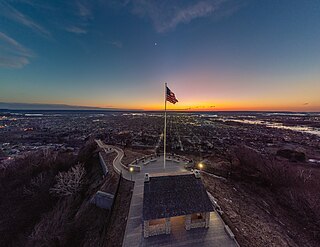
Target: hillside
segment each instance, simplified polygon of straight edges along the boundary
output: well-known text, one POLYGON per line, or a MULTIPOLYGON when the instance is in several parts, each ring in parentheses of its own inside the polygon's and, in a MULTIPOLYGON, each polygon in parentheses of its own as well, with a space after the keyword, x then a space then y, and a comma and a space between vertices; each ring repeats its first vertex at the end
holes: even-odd
POLYGON ((320 177, 320 169, 301 162, 294 162, 270 155, 266 156, 251 148, 243 146, 235 148, 233 155, 218 158, 208 157, 203 176, 207 188, 215 197, 224 212, 223 219, 232 229, 241 246, 306 246, 315 247, 320 245, 320 197, 318 192, 320 177), (219 174, 220 178, 209 174, 219 174))
POLYGON ((100 188, 103 183, 109 183, 104 181, 97 154, 95 143, 90 142, 76 155, 69 153, 52 153, 38 152, 16 161, 8 167, 2 167, 1 172, 0 203, 0 224, 1 246, 97 246, 104 241, 102 233, 106 224, 105 220, 109 214, 108 210, 98 208, 89 202, 93 194, 100 188), (59 180, 59 173, 61 178, 68 175, 74 182, 70 190, 59 180))

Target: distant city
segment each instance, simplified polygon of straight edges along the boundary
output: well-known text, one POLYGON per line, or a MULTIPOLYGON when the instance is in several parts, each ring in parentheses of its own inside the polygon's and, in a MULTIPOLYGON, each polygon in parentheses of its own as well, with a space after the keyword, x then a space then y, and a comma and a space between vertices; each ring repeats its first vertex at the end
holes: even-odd
MULTIPOLYGON (((1 143, 0 158, 1 162, 6 162, 39 149, 66 150, 75 153, 87 139, 99 137, 105 139, 108 143, 127 147, 152 149, 161 152, 163 145, 162 139, 163 129, 163 114, 159 112, 119 112, 74 110, 66 111, 55 110, 51 111, 33 110, 1 110, 0 115, 0 129, 1 143)), ((210 113, 168 113, 168 152, 195 154, 201 157, 210 154, 222 153, 230 147, 241 143, 258 149, 264 153, 271 152, 285 144, 298 144, 306 149, 311 160, 320 160, 319 154, 315 153, 319 146, 320 130, 320 113, 284 113, 262 112, 212 112, 210 113)))
POLYGON ((52 1, 32 0, 0 0, 0 247, 216 247, 320 247, 320 1, 282 0, 103 0, 96 1, 84 0, 52 1))

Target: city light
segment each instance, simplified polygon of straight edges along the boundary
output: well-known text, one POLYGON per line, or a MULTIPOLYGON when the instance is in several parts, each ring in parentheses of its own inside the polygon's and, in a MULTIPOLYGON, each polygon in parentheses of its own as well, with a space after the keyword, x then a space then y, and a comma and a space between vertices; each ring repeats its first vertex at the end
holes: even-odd
POLYGON ((200 0, 108 0, 104 1, 74 0, 64 1, 0 0, 0 223, 0 246, 66 245, 135 247, 140 246, 237 246, 320 246, 320 23, 320 0, 299 1, 200 0))
POLYGON ((202 170, 204 166, 203 163, 199 163, 198 166, 200 170, 202 170))
POLYGON ((131 182, 133 179, 132 178, 132 174, 134 170, 134 169, 135 168, 131 167, 129 169, 131 177, 131 182))

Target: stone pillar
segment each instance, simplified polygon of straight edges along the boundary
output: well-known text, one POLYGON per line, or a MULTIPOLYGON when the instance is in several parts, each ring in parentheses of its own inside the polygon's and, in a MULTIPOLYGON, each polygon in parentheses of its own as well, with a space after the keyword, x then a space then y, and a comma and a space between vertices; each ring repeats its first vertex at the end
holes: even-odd
POLYGON ((170 218, 165 218, 165 224, 166 234, 170 234, 171 232, 171 225, 170 218))
POLYGON ((149 221, 144 221, 144 230, 143 228, 144 232, 144 238, 148 238, 149 236, 149 221))
POLYGON ((185 218, 185 228, 186 230, 190 230, 191 228, 191 215, 186 215, 185 218))
POLYGON ((208 228, 209 227, 210 219, 210 212, 206 212, 205 215, 205 227, 208 228))

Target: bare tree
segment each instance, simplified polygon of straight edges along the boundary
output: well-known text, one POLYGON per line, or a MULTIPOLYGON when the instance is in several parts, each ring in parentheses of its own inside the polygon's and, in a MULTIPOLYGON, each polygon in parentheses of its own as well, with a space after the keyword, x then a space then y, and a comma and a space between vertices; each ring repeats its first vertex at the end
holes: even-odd
POLYGON ((56 177, 56 184, 50 189, 50 193, 57 195, 58 197, 62 197, 72 195, 81 190, 85 173, 85 170, 82 164, 78 164, 70 169, 69 171, 65 172, 60 172, 56 177))

